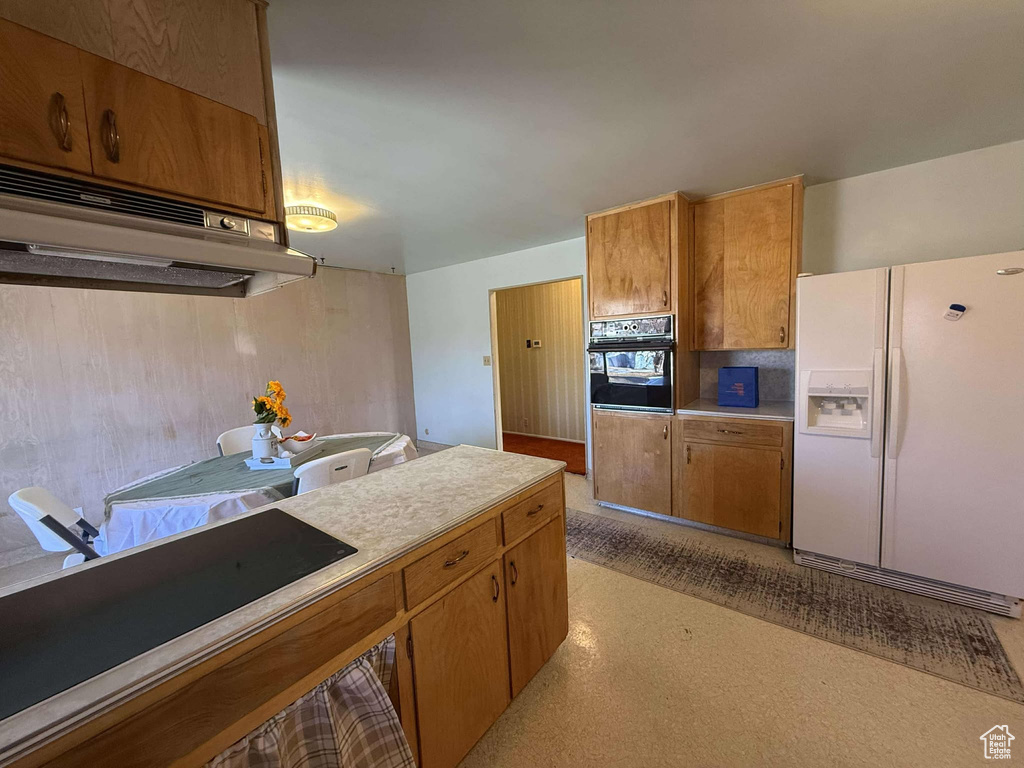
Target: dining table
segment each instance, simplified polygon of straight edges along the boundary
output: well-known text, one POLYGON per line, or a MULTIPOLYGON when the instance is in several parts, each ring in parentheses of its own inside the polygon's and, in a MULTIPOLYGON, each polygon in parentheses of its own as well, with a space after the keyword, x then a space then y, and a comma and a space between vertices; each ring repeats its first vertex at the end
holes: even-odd
MULTIPOLYGON (((237 515, 296 494, 294 467, 250 469, 245 460, 252 455, 247 451, 202 460, 159 472, 128 484, 107 495, 104 500, 104 520, 94 546, 100 555, 107 555, 157 539, 237 515)), ((303 456, 303 462, 365 447, 372 451, 370 472, 416 457, 416 451, 409 437, 395 433, 350 433, 319 438, 320 449, 303 456)))

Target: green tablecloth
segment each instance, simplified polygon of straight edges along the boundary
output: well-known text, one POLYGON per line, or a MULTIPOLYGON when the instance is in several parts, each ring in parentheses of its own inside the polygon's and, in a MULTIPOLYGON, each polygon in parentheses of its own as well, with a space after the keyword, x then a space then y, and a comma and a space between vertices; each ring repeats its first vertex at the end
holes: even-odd
MULTIPOLYGON (((244 460, 252 454, 246 452, 212 458, 191 464, 163 475, 114 492, 105 497, 105 509, 108 517, 112 504, 132 501, 166 499, 258 490, 272 488, 283 497, 291 496, 295 468, 250 470, 244 460)), ((321 450, 306 461, 332 454, 367 447, 375 454, 400 436, 395 434, 323 439, 321 450)))

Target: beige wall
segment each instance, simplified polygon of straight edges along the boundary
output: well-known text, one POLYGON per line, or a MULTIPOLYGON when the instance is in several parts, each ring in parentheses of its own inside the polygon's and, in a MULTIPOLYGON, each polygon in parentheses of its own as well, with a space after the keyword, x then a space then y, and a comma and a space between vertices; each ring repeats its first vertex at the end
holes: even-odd
POLYGON ((1024 140, 808 187, 805 192, 803 247, 803 270, 821 274, 1024 249, 1024 140))
POLYGON ((562 281, 496 291, 496 310, 502 423, 504 431, 537 435, 583 442, 585 438, 584 398, 582 290, 581 279, 562 281), (526 349, 526 338, 543 342, 539 349, 526 349))
POLYGON ((262 296, 242 300, 202 297, 5 286, 0 291, 0 553, 35 542, 5 501, 20 486, 45 485, 72 506, 85 506, 88 518, 99 519, 104 494, 127 482, 160 469, 216 455, 215 439, 222 430, 252 422, 251 395, 259 394, 269 378, 280 379, 287 391, 294 429, 324 432, 391 430, 416 435, 405 277, 326 268, 313 280, 297 282, 262 296))

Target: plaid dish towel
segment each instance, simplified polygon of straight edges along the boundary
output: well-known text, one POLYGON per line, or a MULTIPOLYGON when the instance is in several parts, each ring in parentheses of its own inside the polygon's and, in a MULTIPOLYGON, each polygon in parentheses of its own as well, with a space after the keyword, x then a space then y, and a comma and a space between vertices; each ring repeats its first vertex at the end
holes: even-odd
POLYGON ((415 768, 414 760, 397 715, 387 693, 391 678, 395 651, 395 637, 390 636, 207 763, 207 768, 415 768))

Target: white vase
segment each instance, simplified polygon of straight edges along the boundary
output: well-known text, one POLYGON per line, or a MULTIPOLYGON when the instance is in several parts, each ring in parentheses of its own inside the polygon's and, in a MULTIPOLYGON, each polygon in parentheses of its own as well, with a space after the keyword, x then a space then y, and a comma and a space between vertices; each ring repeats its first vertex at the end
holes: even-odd
POLYGON ((277 447, 278 443, 277 438, 272 431, 272 423, 256 423, 254 426, 254 435, 252 441, 252 454, 254 459, 270 459, 277 456, 277 447))

